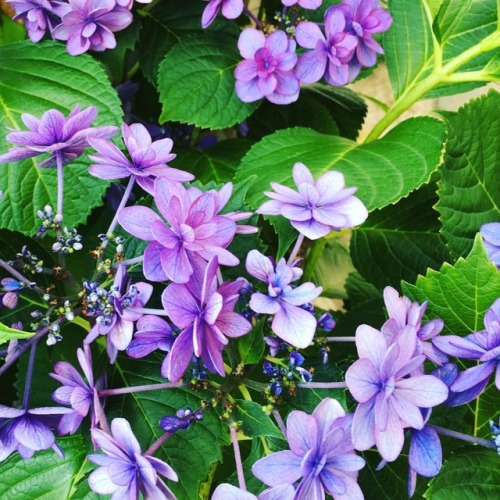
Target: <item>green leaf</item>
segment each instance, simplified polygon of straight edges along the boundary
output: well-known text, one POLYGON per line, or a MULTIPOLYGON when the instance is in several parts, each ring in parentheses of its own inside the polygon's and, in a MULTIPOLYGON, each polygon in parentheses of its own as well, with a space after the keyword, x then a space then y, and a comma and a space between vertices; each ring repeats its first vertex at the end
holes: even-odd
POLYGON ((445 332, 463 336, 483 329, 483 319, 487 310, 500 295, 500 273, 489 259, 482 244, 481 236, 477 233, 471 253, 465 259, 460 257, 453 266, 445 262, 439 271, 429 270, 425 277, 419 276, 414 286, 403 281, 402 286, 404 294, 409 296, 412 300, 423 303, 426 299, 429 303, 426 312, 427 318, 442 318, 445 323, 445 332))
POLYGON ((409 282, 414 282, 418 274, 424 274, 428 268, 436 269, 450 257, 439 231, 440 225, 437 219, 437 214, 432 208, 437 200, 436 185, 432 183, 423 187, 398 203, 373 212, 361 227, 353 231, 350 249, 354 265, 363 277, 381 289, 388 285, 396 285, 403 279, 409 282))
POLYGON ((5 500, 16 500, 22 498, 51 500, 52 499, 70 499, 76 483, 81 479, 81 474, 86 462, 87 450, 81 435, 75 435, 70 437, 60 438, 56 441, 64 452, 64 458, 60 458, 52 449, 37 453, 30 460, 23 460, 17 453, 1 464, 0 497, 5 500))
POLYGON ((232 414, 236 420, 240 422, 240 428, 242 429, 246 436, 253 437, 263 436, 274 437, 280 439, 285 439, 282 433, 267 414, 262 410, 262 405, 251 401, 241 400, 235 400, 236 407, 234 409, 232 414))
POLYGON ((312 130, 300 128, 282 130, 264 138, 252 147, 239 166, 235 179, 240 180, 250 175, 258 176, 247 201, 252 208, 257 208, 267 199, 263 191, 269 190, 271 180, 294 188, 291 172, 295 162, 304 162, 316 178, 329 171, 336 170, 344 174, 347 186, 358 186, 357 195, 365 204, 370 211, 394 203, 427 181, 439 162, 444 135, 444 125, 439 121, 428 118, 414 118, 401 123, 380 140, 360 145, 348 139, 320 134, 312 130))
MULTIPOLYGON (((189 500, 198 497, 200 482, 205 481, 213 463, 221 460, 221 445, 228 443, 227 425, 223 425, 212 408, 208 407, 204 413, 203 420, 192 424, 189 429, 176 432, 160 447, 155 455, 170 464, 179 475, 179 483, 168 481, 168 485, 180 500, 189 500)), ((107 400, 107 414, 126 415, 144 451, 163 434, 157 422, 164 416, 175 415, 177 410, 188 406, 194 410, 200 407, 204 394, 181 388, 135 393, 128 395, 123 398, 115 397, 107 400)), ((148 359, 133 360, 124 356, 117 359, 114 381, 115 387, 132 386, 165 382, 160 373, 159 357, 151 355, 148 359)))
POLYGON ((235 82, 234 71, 241 59, 238 52, 235 39, 226 35, 205 34, 181 40, 169 51, 159 67, 158 80, 158 89, 163 110, 159 122, 178 121, 204 128, 219 129, 226 128, 242 122, 246 118, 256 109, 259 103, 243 103, 236 95, 234 87, 235 82))
POLYGON ((456 452, 446 460, 439 474, 432 479, 424 496, 428 499, 437 500, 490 498, 491 499, 500 497, 500 469, 498 465, 498 455, 495 450, 478 447, 467 447, 456 452))
POLYGON ((237 340, 238 350, 242 363, 246 365, 253 364, 261 362, 265 347, 265 343, 263 337, 263 330, 264 322, 262 321, 256 326, 250 332, 237 340))
MULTIPOLYGON (((94 126, 120 125, 122 113, 119 100, 100 64, 87 54, 76 58, 69 55, 61 43, 47 42, 37 44, 27 41, 0 47, 0 129, 5 130, 5 126, 18 129, 24 128, 19 117, 23 113, 30 113, 38 117, 51 108, 58 109, 67 115, 77 103, 83 108, 93 105, 100 110, 94 126)), ((17 230, 27 234, 35 234, 39 223, 37 211, 48 204, 55 208, 57 193, 57 169, 39 169, 35 158, 0 166, 0 189, 4 194, 0 201, 0 227, 17 230)), ((101 199, 108 183, 88 174, 88 164, 82 158, 64 168, 64 224, 74 227, 86 220, 92 208, 102 203, 101 199)), ((0 139, 0 152, 6 152, 10 146, 2 132, 0 139)))
POLYGON ((233 22, 218 15, 208 29, 203 30, 201 26, 201 16, 205 7, 204 3, 181 0, 170 0, 155 5, 151 10, 141 10, 137 12, 142 18, 142 28, 139 35, 138 46, 138 57, 142 71, 151 84, 156 85, 158 67, 167 52, 179 41, 187 36, 200 33, 205 31, 212 32, 232 34, 237 37, 239 30, 233 22))
POLYGON ((456 113, 443 113, 448 125, 448 140, 443 164, 440 169, 441 179, 439 186, 439 201, 436 207, 441 215, 440 219, 443 225, 442 232, 448 243, 450 250, 457 256, 466 256, 472 247, 474 238, 481 225, 490 222, 500 221, 500 178, 497 173, 500 162, 500 145, 497 139, 500 134, 500 123, 497 118, 500 101, 500 93, 492 91, 486 95, 469 102, 456 113))
POLYGON ((0 47, 12 43, 23 40, 25 36, 26 32, 22 25, 12 20, 8 17, 2 13, 0 15, 0 47))
POLYGON ((26 339, 32 337, 34 334, 34 332, 27 332, 16 329, 11 328, 7 326, 0 322, 0 345, 11 340, 18 339, 26 339))

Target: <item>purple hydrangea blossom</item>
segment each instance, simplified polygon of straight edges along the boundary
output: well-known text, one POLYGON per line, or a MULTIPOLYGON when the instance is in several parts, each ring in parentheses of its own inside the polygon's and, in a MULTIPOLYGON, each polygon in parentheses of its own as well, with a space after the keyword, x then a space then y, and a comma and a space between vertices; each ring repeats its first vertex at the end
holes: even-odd
POLYGON ((64 415, 72 412, 70 408, 51 407, 47 407, 28 409, 18 409, 0 405, 0 462, 10 456, 13 452, 17 451, 23 459, 28 459, 32 457, 36 451, 46 450, 51 448, 59 455, 63 457, 62 451, 55 441, 55 437, 51 429, 55 427, 61 415, 64 415))
POLYGON ((132 341, 127 348, 127 354, 131 357, 135 359, 141 358, 146 356, 158 349, 165 352, 169 352, 175 338, 170 325, 164 320, 156 316, 150 315, 146 315, 139 319, 136 326, 137 330, 132 341))
POLYGON ((294 288, 290 284, 301 277, 303 271, 299 268, 290 266, 282 258, 275 266, 270 258, 263 255, 256 250, 252 250, 247 254, 246 267, 248 273, 268 285, 268 294, 257 292, 252 294, 249 307, 257 313, 274 315, 272 323, 272 331, 286 342, 298 348, 307 348, 314 337, 317 323, 314 316, 300 307, 316 299, 322 291, 322 287, 316 287, 312 282, 304 283, 294 288))
POLYGON ((209 2, 203 11, 201 23, 203 28, 210 26, 215 19, 220 10, 223 16, 228 19, 235 19, 240 16, 244 8, 243 0, 203 0, 209 2))
POLYGON ((240 337, 251 331, 251 324, 242 316, 233 310, 239 298, 239 290, 245 281, 225 282, 217 289, 216 273, 218 266, 218 260, 215 256, 208 264, 204 270, 197 269, 187 284, 170 284, 162 294, 162 303, 172 322, 178 327, 183 329, 175 341, 162 366, 161 374, 174 383, 181 378, 194 355, 202 359, 206 367, 212 372, 224 376, 222 350, 228 342, 228 338, 240 337))
POLYGON ((364 467, 365 463, 363 459, 356 455, 351 437, 352 415, 347 415, 339 403, 333 399, 325 398, 310 416, 302 411, 293 411, 288 415, 286 436, 291 449, 274 453, 257 461, 252 468, 253 474, 267 485, 274 487, 284 484, 292 484, 302 478, 293 499, 300 500, 319 499, 324 498, 325 491, 336 499, 362 500, 363 494, 357 482, 358 471, 364 467))
POLYGON ((272 33, 266 38, 262 32, 252 28, 247 28, 241 32, 238 42, 238 46, 240 53, 244 60, 239 63, 235 70, 236 84, 235 88, 237 96, 244 102, 253 102, 265 97, 271 102, 277 104, 288 104, 297 100, 300 92, 300 84, 293 70, 297 61, 297 57, 295 53, 296 45, 295 41, 289 39, 285 32, 278 30, 272 33))
POLYGON ((57 6, 58 2, 51 0, 7 0, 13 7, 16 14, 13 21, 24 20, 28 35, 31 41, 38 42, 42 39, 48 28, 50 33, 52 33, 54 26, 60 21, 54 11, 57 6))
POLYGON ((329 8, 326 14, 328 15, 331 11, 340 10, 344 15, 347 23, 345 29, 346 32, 357 37, 357 45, 354 57, 349 65, 350 69, 350 74, 349 81, 353 81, 359 73, 363 66, 368 67, 375 66, 377 59, 377 54, 383 54, 383 50, 379 43, 375 41, 373 34, 382 33, 388 30, 392 23, 391 15, 385 10, 381 8, 378 0, 344 0, 341 4, 336 5, 329 8))
POLYGON ((175 500, 175 496, 165 483, 159 476, 159 474, 173 481, 178 481, 177 474, 168 464, 161 460, 151 456, 142 454, 140 446, 127 420, 120 418, 115 418, 111 423, 111 435, 97 429, 91 429, 93 443, 104 451, 105 455, 99 454, 92 454, 87 457, 90 461, 99 465, 98 469, 91 473, 88 480, 90 486, 93 491, 102 495, 112 494, 115 499, 138 499, 141 492, 145 498, 175 500))
POLYGON ((317 82, 324 76, 328 84, 335 86, 341 86, 347 84, 350 80, 349 63, 353 57, 358 38, 345 32, 346 21, 342 12, 338 10, 332 10, 325 14, 325 25, 326 38, 322 33, 318 25, 312 22, 301 22, 296 29, 296 40, 299 45, 310 50, 300 56, 295 72, 301 82, 309 84, 317 82))
POLYGON ((144 125, 140 124, 123 124, 122 129, 123 139, 130 156, 130 161, 112 142, 99 139, 89 139, 89 143, 100 154, 88 156, 94 163, 88 170, 94 176, 108 180, 124 178, 133 176, 141 187, 150 194, 154 194, 154 179, 159 176, 175 182, 186 182, 195 179, 192 174, 168 166, 166 163, 174 159, 177 155, 170 153, 174 142, 168 138, 152 142, 151 137, 144 125))
POLYGON ((485 314, 484 321, 485 330, 473 333, 465 337, 450 335, 434 338, 433 342, 438 348, 449 355, 464 359, 474 360, 481 364, 461 372, 450 386, 450 390, 456 393, 467 391, 470 398, 462 403, 472 400, 482 391, 487 384, 492 373, 496 371, 495 384, 500 391, 500 297, 492 305, 485 314))
POLYGON ((40 119, 30 114, 22 114, 21 119, 29 131, 13 131, 6 136, 7 140, 13 144, 21 147, 11 148, 8 153, 0 155, 0 163, 19 161, 46 153, 50 154, 49 158, 39 163, 38 167, 56 167, 58 156, 64 164, 70 163, 80 156, 88 146, 88 138, 93 137, 109 139, 117 133, 117 127, 111 126, 94 128, 90 127, 97 115, 98 111, 96 107, 90 106, 81 112, 80 105, 76 105, 66 119, 59 110, 52 109, 44 113, 40 119))
POLYGON ((210 500, 294 500, 295 490, 291 484, 284 484, 265 490, 258 495, 257 496, 249 492, 236 487, 227 483, 223 483, 216 488, 210 500))
POLYGON ((356 187, 346 188, 343 174, 335 171, 328 172, 320 176, 315 182, 309 169, 303 164, 299 162, 293 166, 293 178, 299 192, 277 183, 270 183, 275 192, 268 192, 264 194, 273 199, 264 203, 256 212, 260 214, 271 215, 281 215, 290 220, 293 227, 310 239, 317 239, 327 235, 333 230, 339 230, 345 228, 351 228, 364 222, 368 215, 367 209, 361 201, 352 194, 358 189, 356 187))
POLYGON ((436 347, 433 343, 428 341, 439 335, 445 325, 442 319, 435 319, 431 320, 422 326, 421 322, 427 306, 427 300, 421 305, 416 302, 411 303, 410 299, 404 296, 400 298, 397 291, 393 288, 389 286, 384 289, 383 295, 389 318, 382 327, 381 331, 389 344, 398 338, 407 326, 411 326, 415 327, 417 334, 417 346, 415 355, 424 355, 430 360, 440 366, 448 361, 447 355, 436 347))
POLYGON ((59 40, 67 41, 67 52, 74 56, 79 55, 89 50, 96 51, 102 51, 116 47, 116 40, 112 32, 121 31, 131 24, 133 17, 128 9, 120 6, 113 0, 68 0, 68 4, 61 4, 59 12, 62 22, 53 31, 53 37, 59 40))
POLYGON ((285 6, 289 7, 293 6, 297 4, 301 7, 305 9, 314 10, 321 6, 322 0, 281 0, 282 4, 285 6))
POLYGON ((120 224, 131 234, 143 240, 150 242, 144 253, 143 271, 146 278, 152 281, 162 281, 171 280, 177 283, 186 283, 193 273, 193 267, 209 260, 214 256, 218 257, 219 263, 226 265, 237 265, 240 261, 226 249, 232 240, 237 230, 236 223, 228 217, 217 215, 220 202, 218 196, 210 192, 201 193, 196 189, 187 189, 177 183, 173 184, 160 176, 155 182, 155 202, 161 214, 169 224, 169 227, 157 213, 146 207, 135 206, 122 209, 118 217, 120 224))
POLYGON ((134 307, 142 308, 152 295, 153 287, 149 283, 141 282, 128 286, 126 267, 121 265, 117 268, 111 292, 106 292, 100 289, 89 294, 91 310, 89 307, 86 315, 97 317, 96 322, 85 339, 85 343, 89 344, 100 335, 107 335, 107 349, 111 362, 115 361, 119 350, 125 350, 132 340, 134 324, 143 314, 133 311, 134 307))
POLYGON ((415 372, 420 373, 425 356, 414 356, 417 340, 415 328, 411 326, 406 327, 406 331, 398 341, 388 344, 383 334, 367 325, 360 325, 356 332, 356 342, 359 358, 346 372, 346 385, 358 403, 353 420, 353 437, 355 448, 361 451, 366 450, 376 445, 384 460, 392 462, 400 455, 404 442, 404 429, 409 427, 419 430, 424 427, 424 421, 420 409, 433 407, 444 402, 448 395, 448 388, 441 380, 431 375, 411 376, 415 372))
POLYGON ((491 222, 493 223, 488 223, 481 226, 480 231, 481 235, 483 239, 484 246, 490 260, 500 269, 500 222, 491 222))

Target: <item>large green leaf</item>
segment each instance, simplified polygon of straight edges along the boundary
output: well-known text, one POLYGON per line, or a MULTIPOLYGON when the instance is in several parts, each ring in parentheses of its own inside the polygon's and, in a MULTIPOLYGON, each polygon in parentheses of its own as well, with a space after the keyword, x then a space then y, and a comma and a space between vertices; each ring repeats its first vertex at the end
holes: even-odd
POLYGON ((363 277, 381 289, 388 285, 397 285, 403 279, 413 283, 419 274, 424 274, 428 267, 438 269, 449 256, 439 231, 440 225, 437 219, 437 214, 432 207, 437 200, 435 182, 420 189, 398 203, 373 212, 365 223, 353 233, 350 248, 354 265, 363 277))
MULTIPOLYGON (((119 100, 103 69, 93 58, 85 54, 77 58, 68 55, 63 44, 51 42, 37 44, 27 41, 0 47, 0 141, 0 152, 6 152, 10 145, 5 139, 4 126, 19 129, 23 128, 20 118, 21 113, 30 113, 38 117, 51 108, 56 108, 66 114, 78 103, 83 108, 94 105, 100 110, 94 126, 119 125, 122 113, 119 100)), ((57 186, 56 169, 39 169, 35 158, 23 162, 0 165, 0 189, 4 194, 0 201, 0 227, 18 230, 26 234, 34 234, 39 224, 37 211, 47 205, 56 206, 57 186)), ((64 168, 64 221, 66 225, 75 226, 85 221, 92 208, 99 205, 108 183, 88 174, 88 164, 81 159, 64 168)))
POLYGON ((11 328, 4 324, 0 322, 0 345, 15 339, 26 339, 32 337, 34 334, 34 332, 27 332, 16 329, 11 328))
POLYGON ((425 277, 419 276, 415 285, 403 282, 402 286, 404 294, 409 296, 412 300, 420 302, 428 301, 427 314, 428 318, 442 318, 445 323, 445 332, 463 336, 483 329, 483 319, 486 311, 500 295, 500 273, 489 259, 484 249, 480 235, 477 234, 471 253, 465 258, 459 258, 454 266, 446 263, 437 271, 429 269, 425 277))
POLYGON ((263 410, 262 405, 252 401, 240 400, 235 400, 236 407, 233 411, 233 415, 235 419, 241 422, 241 428, 245 434, 250 437, 266 436, 280 439, 284 439, 282 432, 276 426, 271 419, 263 410))
POLYGON ((428 181, 440 158, 445 131, 442 122, 429 118, 414 118, 400 124, 381 139, 370 143, 361 145, 344 138, 320 134, 309 129, 299 128, 283 130, 266 137, 252 147, 243 160, 237 171, 236 180, 241 180, 250 175, 258 176, 246 201, 253 208, 258 208, 266 199, 264 191, 269 190, 271 181, 294 187, 291 173, 294 162, 302 162, 308 166, 315 178, 328 171, 337 170, 344 174, 347 186, 358 186, 357 194, 370 211, 396 202, 424 183, 428 181))
POLYGON ((204 128, 220 129, 229 127, 241 122, 255 110, 259 103, 244 103, 237 97, 234 87, 235 82, 234 71, 241 59, 234 38, 226 35, 202 34, 181 40, 169 51, 159 67, 158 80, 158 89, 162 106, 161 122, 170 121, 178 121, 204 128))
POLYGON ((29 460, 24 460, 16 453, 0 465, 0 472, 2 479, 0 483, 0 497, 4 500, 17 500, 23 498, 35 500, 41 499, 48 500, 55 499, 62 500, 82 497, 72 496, 76 491, 76 485, 82 478, 85 469, 87 450, 81 435, 57 439, 57 442, 64 452, 64 458, 60 458, 52 449, 37 453, 29 460))
POLYGON ((6 45, 12 43, 23 40, 26 34, 24 27, 18 23, 12 20, 8 17, 2 13, 0 16, 0 46, 6 45))
POLYGON ((425 493, 425 498, 434 500, 469 499, 492 499, 500 497, 500 469, 498 465, 499 458, 495 450, 478 447, 467 447, 456 452, 446 460, 439 474, 431 480, 429 487, 425 493))
POLYGON ((439 185, 439 201, 436 207, 440 213, 443 226, 442 232, 448 243, 450 250, 456 255, 466 256, 472 247, 474 236, 483 223, 500 221, 500 178, 498 174, 498 166, 500 162, 500 145, 498 139, 500 132, 500 122, 498 118, 498 110, 500 106, 500 94, 492 90, 489 94, 469 102, 456 113, 443 113, 448 123, 448 137, 444 161, 440 171, 442 180, 439 185))

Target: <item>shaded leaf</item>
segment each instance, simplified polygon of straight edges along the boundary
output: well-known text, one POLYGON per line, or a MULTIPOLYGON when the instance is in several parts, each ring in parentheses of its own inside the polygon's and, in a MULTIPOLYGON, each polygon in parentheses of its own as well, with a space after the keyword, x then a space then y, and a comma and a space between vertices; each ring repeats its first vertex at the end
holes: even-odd
POLYGON ((250 437, 266 436, 273 437, 280 439, 284 439, 283 435, 277 426, 273 422, 269 416, 263 411, 262 405, 251 401, 241 400, 235 400, 236 407, 233 410, 233 415, 235 419, 241 423, 241 428, 245 434, 250 437))

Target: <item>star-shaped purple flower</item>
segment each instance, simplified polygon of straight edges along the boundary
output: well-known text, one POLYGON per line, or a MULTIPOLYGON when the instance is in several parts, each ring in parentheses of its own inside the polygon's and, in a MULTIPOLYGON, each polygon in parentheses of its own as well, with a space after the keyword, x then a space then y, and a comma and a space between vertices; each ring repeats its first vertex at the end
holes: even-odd
POLYGON ((359 500, 363 499, 363 494, 357 482, 358 471, 364 467, 365 461, 356 455, 351 437, 352 415, 347 415, 339 403, 331 398, 325 398, 316 408, 311 416, 302 411, 293 411, 288 415, 286 435, 291 450, 279 451, 257 461, 252 468, 253 474, 267 485, 275 487, 284 484, 292 484, 302 478, 294 496, 296 500, 323 499, 326 491, 336 500, 344 499, 359 500))
POLYGON ((88 146, 88 140, 91 136, 107 139, 112 137, 117 133, 117 128, 113 126, 94 128, 90 127, 97 115, 98 111, 96 107, 90 106, 81 112, 80 105, 76 105, 66 119, 60 111, 53 109, 45 112, 40 119, 30 114, 22 114, 21 119, 29 131, 13 131, 6 136, 7 140, 13 144, 21 147, 11 148, 8 153, 0 155, 0 163, 5 163, 19 161, 46 153, 50 154, 49 158, 38 164, 39 167, 57 167, 56 157, 60 157, 63 164, 70 163, 80 156, 88 146))
POLYGON ((140 124, 122 124, 123 139, 131 159, 128 159, 112 142, 99 139, 89 139, 89 143, 100 154, 88 156, 95 163, 89 167, 89 173, 97 177, 108 180, 124 178, 133 176, 141 187, 150 194, 154 194, 154 179, 159 176, 175 182, 186 182, 195 179, 192 174, 168 166, 166 163, 174 159, 177 155, 170 153, 174 142, 168 138, 152 142, 151 137, 144 125, 140 124))
POLYGON ((162 375, 174 383, 181 378, 194 355, 202 359, 206 367, 212 372, 224 376, 222 350, 228 343, 228 339, 243 336, 251 330, 251 324, 242 316, 233 310, 239 298, 239 291, 245 281, 225 282, 217 289, 216 274, 219 260, 214 256, 204 270, 197 268, 188 284, 170 284, 165 290, 162 296, 162 303, 172 322, 178 327, 183 329, 175 341, 162 366, 162 375))
POLYGON ((277 183, 270 183, 274 191, 264 193, 273 200, 264 203, 256 212, 267 215, 281 215, 290 220, 293 227, 310 239, 317 239, 327 235, 333 230, 339 230, 345 228, 351 228, 364 222, 368 215, 367 209, 361 201, 352 194, 358 189, 356 187, 344 188, 345 183, 343 174, 335 171, 328 172, 320 176, 316 182, 308 168, 303 164, 299 162, 293 166, 293 178, 299 192, 277 183))
POLYGON ((304 283, 294 288, 290 284, 300 278, 303 272, 300 268, 288 266, 282 258, 275 266, 270 258, 263 255, 256 250, 252 250, 247 254, 246 265, 247 272, 251 275, 268 285, 268 295, 258 292, 252 294, 250 302, 250 308, 257 313, 274 315, 272 323, 272 329, 274 333, 288 343, 299 348, 307 348, 314 337, 317 323, 314 316, 299 306, 312 302, 320 295, 323 287, 316 287, 312 282, 304 283))
POLYGON ((111 423, 111 435, 95 428, 91 432, 93 441, 105 454, 92 454, 87 457, 90 461, 99 465, 98 469, 91 473, 88 480, 90 486, 93 491, 102 495, 112 494, 115 499, 138 499, 141 492, 144 498, 175 500, 175 496, 165 483, 159 476, 159 474, 173 481, 178 481, 177 475, 170 465, 161 460, 149 455, 143 455, 138 441, 132 431, 129 422, 122 418, 115 418, 111 423))
POLYGON ((244 5, 243 0, 204 0, 209 2, 203 11, 201 23, 203 28, 210 26, 215 19, 220 10, 223 16, 228 19, 235 19, 240 16, 243 11, 244 5))

